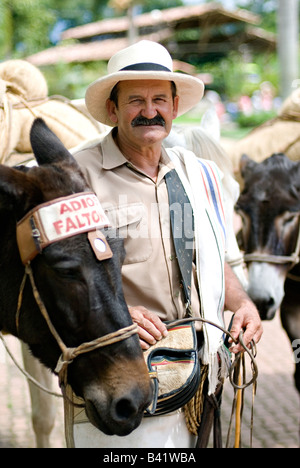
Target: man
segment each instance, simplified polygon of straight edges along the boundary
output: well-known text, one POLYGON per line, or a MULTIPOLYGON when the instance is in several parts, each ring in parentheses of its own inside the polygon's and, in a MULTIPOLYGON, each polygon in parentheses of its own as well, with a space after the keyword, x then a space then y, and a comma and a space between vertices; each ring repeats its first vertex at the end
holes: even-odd
MULTIPOLYGON (((114 55, 108 64, 108 75, 94 82, 87 90, 86 101, 87 108, 96 120, 113 127, 112 131, 98 144, 75 155, 93 189, 104 207, 112 225, 119 229, 124 238, 126 255, 122 271, 124 293, 133 321, 138 324, 141 347, 145 350, 168 334, 164 321, 185 317, 187 312, 187 301, 182 286, 180 269, 176 257, 170 219, 169 198, 165 178, 175 167, 194 211, 195 232, 186 248, 192 252, 193 260, 188 301, 194 317, 202 316, 221 323, 224 306, 235 314, 232 326, 232 335, 237 338, 241 330, 245 329, 244 340, 247 346, 253 340, 258 343, 263 331, 257 310, 246 294, 228 265, 224 264, 225 245, 223 232, 225 221, 222 217, 222 199, 217 199, 214 206, 210 206, 211 193, 200 177, 209 177, 216 182, 216 193, 220 189, 218 168, 212 164, 199 163, 194 154, 180 148, 166 151, 161 144, 170 132, 173 120, 193 107, 203 97, 204 85, 199 79, 190 76, 172 72, 172 60, 166 49, 160 45, 149 41, 142 41, 114 55)), ((206 327, 204 332, 205 349, 202 360, 210 365, 210 393, 215 390, 217 379, 213 369, 220 354, 220 333, 206 327)), ((176 446, 179 440, 162 442, 166 430, 153 417, 146 420, 146 436, 154 428, 160 426, 159 447, 176 446)), ((181 416, 176 415, 169 426, 178 427, 177 436, 182 443, 181 447, 191 447, 194 442, 184 438, 181 416)), ((136 440, 138 436, 125 442, 120 439, 116 446, 136 440)), ((232 352, 238 352, 241 348, 238 344, 232 346, 232 352)), ((102 443, 99 438, 97 444, 109 444, 108 437, 102 443)), ((138 447, 145 446, 141 435, 138 447)))

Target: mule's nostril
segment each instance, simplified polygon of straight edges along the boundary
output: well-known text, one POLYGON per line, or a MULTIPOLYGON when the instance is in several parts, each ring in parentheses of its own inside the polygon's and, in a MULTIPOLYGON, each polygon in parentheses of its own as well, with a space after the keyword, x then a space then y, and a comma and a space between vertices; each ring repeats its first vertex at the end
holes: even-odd
POLYGON ((127 398, 122 398, 116 402, 115 407, 115 412, 117 417, 120 421, 129 419, 137 414, 137 408, 133 401, 127 398))
POLYGON ((258 309, 259 313, 262 320, 268 320, 272 318, 273 318, 274 314, 273 315, 273 310, 275 303, 275 301, 273 297, 268 297, 270 298, 257 299, 253 298, 253 300, 258 309))

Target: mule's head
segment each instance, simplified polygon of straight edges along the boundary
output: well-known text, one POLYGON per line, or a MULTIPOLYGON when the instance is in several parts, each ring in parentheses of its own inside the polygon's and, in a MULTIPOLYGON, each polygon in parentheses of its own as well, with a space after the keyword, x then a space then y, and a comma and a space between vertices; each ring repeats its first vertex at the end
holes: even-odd
POLYGON ((300 163, 292 162, 283 154, 275 154, 260 164, 250 160, 247 156, 243 156, 241 162, 241 172, 244 179, 244 189, 236 205, 236 210, 241 216, 243 222, 242 233, 242 248, 245 252, 245 257, 248 264, 249 282, 248 293, 257 306, 262 319, 272 319, 280 305, 284 296, 284 284, 286 276, 292 265, 292 259, 286 259, 282 257, 290 257, 295 251, 299 234, 300 194, 300 163), (247 254, 255 254, 255 257, 249 256, 247 261, 247 254), (277 263, 278 259, 283 263, 277 263))
MULTIPOLYGON (((44 303, 53 325, 67 347, 72 348, 133 324, 122 292, 121 268, 124 257, 123 241, 115 236, 110 237, 108 232, 107 240, 113 253, 113 257, 100 261, 96 257, 85 232, 50 244, 30 262, 37 289, 44 303)), ((137 335, 136 334, 124 340, 78 356, 68 367, 68 382, 78 396, 85 399, 87 416, 95 426, 107 434, 126 435, 139 425, 152 393, 150 382, 137 335)), ((14 241, 0 252, 6 268, 6 288, 10 287, 9 278, 18 289, 24 268, 17 251, 16 236, 16 223, 32 209, 55 199, 90 190, 75 160, 56 137, 40 119, 34 122, 31 133, 32 147, 39 166, 28 169, 13 169, 4 166, 0 167, 0 209, 15 227, 10 234, 14 241)), ((11 323, 11 331, 28 343, 33 354, 54 371, 61 352, 33 298, 31 286, 27 280, 20 312, 18 332, 12 324, 15 319, 7 319, 6 324, 11 323)), ((16 306, 10 312, 15 315, 16 306)))

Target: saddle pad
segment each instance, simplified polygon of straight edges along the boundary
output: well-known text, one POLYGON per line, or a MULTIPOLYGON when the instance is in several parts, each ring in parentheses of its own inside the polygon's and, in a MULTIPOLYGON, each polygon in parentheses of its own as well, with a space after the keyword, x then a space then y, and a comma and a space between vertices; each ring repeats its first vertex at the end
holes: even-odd
POLYGON ((167 414, 185 406, 191 399, 197 391, 200 380, 200 367, 197 349, 197 340, 194 321, 186 324, 170 327, 168 335, 150 348, 144 352, 144 358, 154 385, 154 395, 151 407, 146 410, 145 416, 156 416, 159 414, 167 414))
POLYGON ((195 337, 192 331, 190 323, 186 325, 179 325, 169 329, 168 335, 144 352, 144 358, 150 371, 156 369, 159 385, 158 396, 163 397, 173 390, 181 387, 185 384, 192 372, 195 364, 194 352, 195 350, 195 337))

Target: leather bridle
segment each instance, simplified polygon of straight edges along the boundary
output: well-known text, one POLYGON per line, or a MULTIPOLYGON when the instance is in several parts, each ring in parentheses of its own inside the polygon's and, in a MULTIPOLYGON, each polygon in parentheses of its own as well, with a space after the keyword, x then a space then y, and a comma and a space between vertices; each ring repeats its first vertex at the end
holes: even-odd
POLYGON ((21 259, 25 267, 25 271, 19 293, 16 317, 16 327, 18 333, 23 294, 27 277, 29 277, 35 300, 46 322, 62 353, 54 370, 58 374, 60 387, 65 387, 67 383, 67 368, 77 356, 124 340, 138 333, 138 326, 134 324, 120 329, 74 348, 66 346, 50 320, 48 312, 36 286, 31 266, 31 262, 37 255, 42 253, 43 249, 53 242, 58 242, 63 239, 75 236, 81 233, 87 233, 87 237, 96 256, 100 261, 111 257, 112 253, 106 240, 100 229, 109 226, 109 222, 95 194, 91 192, 83 192, 50 201, 34 208, 17 224, 17 238, 21 259), (93 243, 98 236, 105 245, 105 251, 98 252, 93 243), (77 224, 73 231, 69 227, 77 224))

